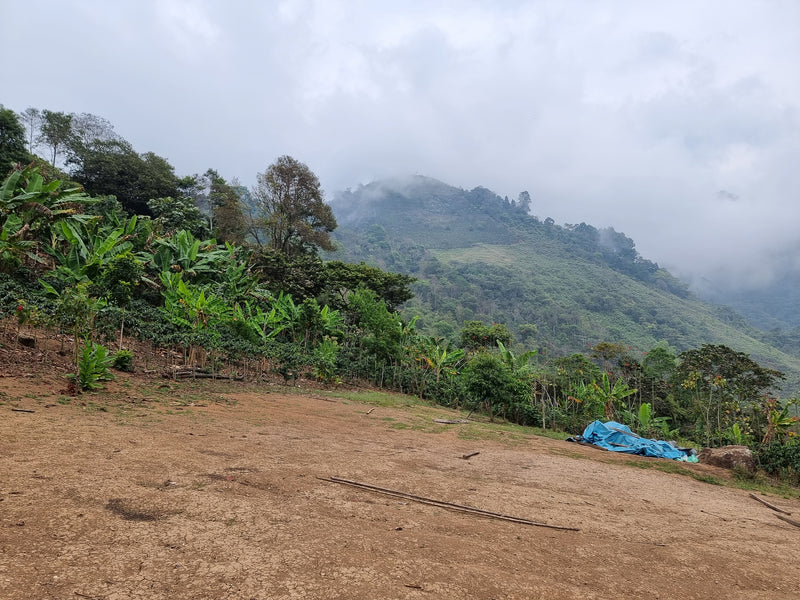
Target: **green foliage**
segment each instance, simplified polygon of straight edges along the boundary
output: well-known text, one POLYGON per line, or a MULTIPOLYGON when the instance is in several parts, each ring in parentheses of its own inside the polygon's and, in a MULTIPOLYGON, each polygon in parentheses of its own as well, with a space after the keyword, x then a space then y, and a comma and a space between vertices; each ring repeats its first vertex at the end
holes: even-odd
POLYGON ((603 373, 599 384, 596 382, 592 383, 594 390, 593 398, 600 402, 603 406, 605 418, 611 420, 615 419, 615 412, 621 408, 622 400, 636 393, 637 389, 630 389, 620 377, 612 383, 607 373, 603 373))
POLYGON ((794 485, 800 485, 800 440, 796 438, 786 443, 775 441, 760 446, 755 452, 756 465, 768 473, 794 485))
POLYGON ((467 393, 476 406, 484 405, 491 415, 499 413, 506 407, 526 402, 528 390, 521 379, 515 376, 511 369, 502 359, 495 355, 483 352, 475 355, 463 369, 464 385, 467 393))
POLYGON ((238 192, 231 186, 213 169, 209 169, 205 175, 209 183, 209 203, 214 236, 222 242, 228 242, 241 244, 246 240, 247 224, 238 192))
POLYGON ((514 372, 527 368, 529 365, 529 361, 536 355, 537 351, 535 350, 525 352, 517 356, 512 350, 506 348, 501 340, 497 338, 496 342, 500 351, 500 355, 503 360, 509 367, 514 372))
POLYGON ((348 300, 348 312, 352 317, 354 328, 350 330, 354 338, 350 342, 361 346, 383 363, 396 362, 402 360, 405 354, 405 350, 402 344, 404 335, 404 325, 398 314, 389 311, 384 301, 368 290, 360 289, 353 293, 348 300))
POLYGON ((265 233, 263 244, 288 256, 316 252, 317 249, 329 250, 333 249, 329 234, 336 228, 337 223, 330 206, 324 203, 319 180, 306 165, 289 156, 280 156, 265 172, 257 174, 257 185, 253 192, 261 214, 253 230, 265 233))
POLYGON ((77 363, 78 371, 77 376, 73 376, 77 385, 81 391, 98 389, 103 386, 98 382, 115 378, 109 369, 114 362, 114 357, 109 355, 107 350, 104 346, 95 343, 86 338, 77 363))
POLYGON ((93 202, 80 188, 66 186, 59 180, 46 181, 38 165, 29 165, 20 170, 15 170, 5 179, 0 187, 0 268, 7 273, 18 267, 26 256, 34 261, 43 262, 36 251, 36 242, 52 242, 53 232, 60 225, 82 221, 77 208, 93 202))
POLYGON ((73 115, 60 112, 56 112, 45 109, 41 112, 42 121, 40 126, 41 140, 50 149, 51 161, 52 166, 57 166, 57 161, 59 154, 66 151, 70 141, 73 137, 73 129, 72 125, 73 115))
POLYGON ((790 411, 793 406, 799 403, 795 400, 782 404, 778 399, 770 398, 765 398, 764 403, 764 410, 766 417, 766 426, 763 438, 761 442, 762 445, 768 445, 776 441, 782 441, 788 437, 796 435, 791 429, 800 422, 800 417, 792 416, 790 411))
POLYGON ((201 240, 194 237, 189 231, 182 230, 169 237, 155 239, 156 249, 154 253, 146 253, 145 258, 153 264, 158 273, 172 272, 184 274, 185 277, 201 282, 213 279, 220 269, 220 262, 231 255, 227 250, 218 248, 215 240, 201 240))
POLYGON ((30 162, 30 156, 25 147, 25 128, 20 122, 16 114, 12 110, 4 108, 0 103, 0 176, 4 176, 9 172, 16 163, 26 163, 30 162))
POLYGON ((60 292, 44 281, 39 281, 49 297, 56 301, 55 315, 59 323, 73 332, 76 339, 84 337, 90 334, 97 314, 106 304, 105 299, 95 297, 89 294, 89 283, 85 281, 66 287, 60 292))
POLYGON ((276 295, 280 292, 290 295, 299 301, 309 297, 319 297, 325 285, 325 270, 321 259, 315 254, 304 254, 288 256, 279 251, 266 247, 261 247, 254 250, 251 256, 251 272, 258 277, 262 283, 276 295))
POLYGON ((423 365, 434 372, 437 384, 443 372, 452 375, 457 374, 458 369, 463 362, 466 352, 462 349, 452 348, 449 343, 445 343, 440 339, 433 337, 420 337, 417 341, 417 347, 418 359, 423 365))
POLYGON ((148 200, 147 205, 155 220, 162 228, 165 234, 171 235, 185 229, 196 238, 203 239, 210 237, 210 232, 205 218, 200 210, 196 205, 194 199, 186 196, 162 197, 148 200))
POLYGON ((701 437, 706 445, 723 442, 727 432, 739 416, 743 408, 757 402, 785 376, 778 371, 762 367, 747 355, 722 345, 704 344, 701 348, 687 351, 680 354, 681 363, 675 371, 673 376, 677 384, 676 388, 680 401, 687 409, 690 419, 696 426, 696 435, 701 437))
POLYGON ((86 143, 73 146, 70 161, 73 167, 71 172, 74 179, 81 184, 87 192, 93 195, 115 195, 128 213, 138 215, 150 215, 148 201, 158 198, 176 198, 181 196, 180 181, 174 172, 174 168, 165 159, 150 152, 139 155, 128 142, 117 136, 111 139, 94 139, 86 143))
POLYGON ((103 291, 108 299, 119 307, 126 307, 132 298, 136 289, 141 284, 144 267, 142 263, 135 257, 130 252, 115 255, 108 263, 97 278, 99 289, 103 291))
POLYGON ((133 351, 129 349, 120 349, 111 355, 111 364, 115 369, 126 372, 133 372, 133 357, 134 359, 133 351))
MULTIPOLYGON (((663 347, 672 353, 698 347, 706 342, 721 343, 750 354, 760 363, 788 373, 784 394, 800 388, 800 354, 785 331, 771 339, 782 341, 783 353, 763 342, 764 335, 744 324, 721 318, 717 308, 696 300, 681 282, 636 254, 632 241, 617 232, 599 230, 585 224, 564 227, 523 214, 487 190, 461 190, 427 178, 417 177, 405 182, 378 182, 343 194, 332 203, 342 225, 334 233, 342 246, 335 258, 349 262, 362 261, 420 278, 413 287, 416 297, 404 304, 404 311, 419 316, 420 331, 427 335, 446 335, 447 326, 458 331, 468 321, 503 322, 518 340, 529 343, 525 336, 534 324, 541 362, 585 350, 600 340, 622 340, 634 359, 650 348, 663 347)), ((661 399, 653 406, 665 412, 669 389, 663 388, 656 391, 661 399)), ((640 381, 629 385, 643 389, 640 381)), ((793 289, 789 280, 783 289, 793 289)))
POLYGON ((335 339, 325 338, 317 347, 313 354, 313 373, 316 378, 326 383, 339 383, 340 379, 337 373, 337 358, 340 347, 335 339))
POLYGON ((363 287, 376 293, 386 304, 388 309, 392 311, 414 296, 409 286, 414 282, 415 278, 405 275, 386 272, 376 267, 367 265, 363 262, 359 264, 350 264, 339 261, 331 261, 324 264, 323 274, 324 286, 322 292, 334 306, 342 307, 346 305, 347 296, 355 290, 363 287))
POLYGON ((655 416, 650 403, 642 403, 639 408, 636 418, 635 428, 639 435, 646 437, 659 437, 662 439, 671 439, 677 436, 678 431, 670 429, 669 425, 670 417, 662 416, 655 416))
POLYGON ((479 321, 469 321, 464 324, 459 337, 459 345, 460 347, 472 352, 497 346, 498 342, 507 345, 511 345, 513 340, 511 333, 505 325, 496 323, 491 326, 487 326, 479 321))

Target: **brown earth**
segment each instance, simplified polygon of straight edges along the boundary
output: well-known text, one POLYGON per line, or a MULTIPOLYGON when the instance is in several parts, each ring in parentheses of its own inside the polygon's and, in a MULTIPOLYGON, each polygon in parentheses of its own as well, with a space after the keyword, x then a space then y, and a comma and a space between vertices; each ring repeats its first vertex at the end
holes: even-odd
MULTIPOLYGON (((104 391, 70 398, 63 395, 65 365, 39 353, 6 346, 0 350, 0 582, 0 599, 291 599, 295 598, 390 599, 800 599, 800 531, 740 489, 707 483, 691 477, 724 479, 731 474, 714 467, 626 456, 532 435, 521 428, 479 423, 439 425, 433 419, 462 417, 448 410, 397 397, 387 405, 354 401, 341 393, 238 382, 173 382, 154 375, 121 376, 104 391), (467 514, 323 480, 333 476, 579 531, 561 530, 467 514)), ((768 494, 766 500, 800 517, 800 501, 768 494)))

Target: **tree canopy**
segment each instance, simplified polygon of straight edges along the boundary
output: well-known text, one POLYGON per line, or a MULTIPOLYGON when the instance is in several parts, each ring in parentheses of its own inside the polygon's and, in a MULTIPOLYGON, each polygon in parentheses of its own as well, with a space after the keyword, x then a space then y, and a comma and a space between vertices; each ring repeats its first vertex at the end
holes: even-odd
POLYGON ((4 108, 0 104, 0 174, 5 175, 11 170, 14 164, 21 163, 29 161, 29 155, 25 147, 25 128, 20 122, 16 114, 12 110, 4 108))
POLYGON ((284 155, 280 157, 262 173, 257 174, 257 184, 253 191, 260 213, 257 226, 265 232, 268 246, 287 255, 293 255, 313 252, 318 249, 333 250, 333 245, 329 234, 338 226, 330 206, 324 203, 323 195, 318 178, 306 165, 289 156, 284 155))

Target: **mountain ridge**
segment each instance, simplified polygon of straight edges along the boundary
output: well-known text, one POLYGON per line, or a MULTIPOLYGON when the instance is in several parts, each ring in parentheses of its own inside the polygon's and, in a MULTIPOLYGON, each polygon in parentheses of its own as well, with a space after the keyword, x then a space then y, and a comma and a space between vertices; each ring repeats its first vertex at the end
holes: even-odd
POLYGON ((642 355, 659 344, 677 352, 709 343, 723 344, 752 355, 754 359, 788 374, 784 391, 800 390, 800 357, 765 343, 763 335, 732 309, 699 300, 684 282, 637 253, 633 240, 611 228, 597 229, 585 223, 561 225, 529 215, 526 194, 521 192, 519 201, 503 198, 482 186, 466 191, 429 177, 415 176, 374 182, 340 193, 330 202, 340 224, 334 234, 341 247, 333 256, 350 261, 361 261, 419 278, 414 287, 416 297, 403 306, 406 313, 419 316, 418 327, 425 333, 449 338, 469 319, 505 323, 522 345, 534 345, 545 355, 566 355, 603 341, 626 344, 642 355))

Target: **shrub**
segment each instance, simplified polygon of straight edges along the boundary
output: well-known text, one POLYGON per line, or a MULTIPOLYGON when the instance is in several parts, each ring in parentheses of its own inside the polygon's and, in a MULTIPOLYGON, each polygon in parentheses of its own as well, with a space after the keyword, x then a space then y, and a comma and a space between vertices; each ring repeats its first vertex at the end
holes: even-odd
POLYGON ((793 440, 785 443, 774 442, 760 446, 755 452, 756 465, 769 474, 777 477, 794 485, 800 484, 800 441, 793 440))
POLYGON ((133 352, 128 349, 120 349, 112 355, 112 365, 115 369, 126 372, 133 372, 133 352))
POLYGON ((114 378, 109 368, 113 362, 113 357, 108 355, 108 351, 104 346, 95 343, 86 338, 83 348, 78 357, 78 372, 77 376, 72 376, 75 380, 77 385, 80 390, 93 390, 98 389, 102 386, 98 381, 109 380, 114 378))
POLYGON ((500 413, 505 414, 507 407, 517 403, 524 403, 526 399, 526 387, 523 381, 514 375, 509 366, 496 355, 485 353, 481 353, 474 357, 463 370, 465 389, 468 395, 476 405, 484 405, 492 415, 500 413))

